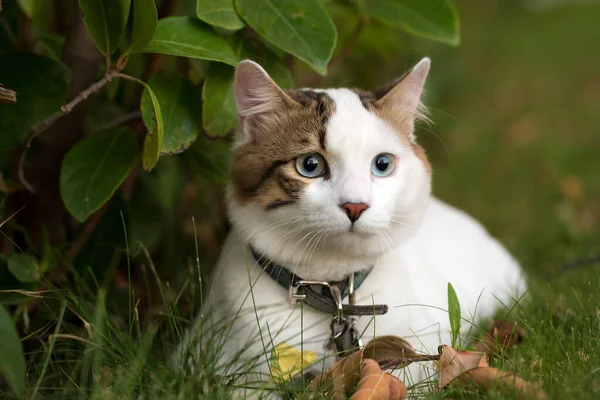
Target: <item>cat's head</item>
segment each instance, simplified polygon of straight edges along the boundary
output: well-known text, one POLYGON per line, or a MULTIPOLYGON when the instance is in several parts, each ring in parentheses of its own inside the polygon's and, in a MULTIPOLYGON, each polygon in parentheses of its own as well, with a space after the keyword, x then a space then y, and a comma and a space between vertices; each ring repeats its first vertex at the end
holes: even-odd
POLYGON ((431 168, 423 150, 415 141, 414 123, 422 114, 420 99, 431 62, 426 57, 396 83, 375 93, 348 89, 304 89, 282 90, 259 65, 251 61, 244 61, 237 68, 235 78, 235 94, 243 135, 235 146, 233 168, 228 192, 229 212, 234 225, 261 250, 280 260, 308 263, 313 258, 352 259, 376 256, 385 252, 416 228, 425 210, 430 192, 431 168))

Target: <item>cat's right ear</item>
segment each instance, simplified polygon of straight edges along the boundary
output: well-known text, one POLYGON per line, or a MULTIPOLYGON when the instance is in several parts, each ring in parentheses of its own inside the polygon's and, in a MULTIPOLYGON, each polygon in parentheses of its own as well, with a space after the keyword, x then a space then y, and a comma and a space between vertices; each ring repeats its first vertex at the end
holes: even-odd
POLYGON ((249 122, 255 117, 275 110, 285 105, 290 99, 259 64, 249 60, 244 60, 237 67, 235 73, 234 85, 237 109, 242 129, 247 130, 249 122))

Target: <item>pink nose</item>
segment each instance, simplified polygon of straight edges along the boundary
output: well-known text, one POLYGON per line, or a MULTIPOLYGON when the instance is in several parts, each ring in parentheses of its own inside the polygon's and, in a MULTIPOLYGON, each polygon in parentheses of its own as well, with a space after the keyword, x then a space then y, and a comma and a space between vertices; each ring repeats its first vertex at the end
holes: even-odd
POLYGON ((364 203, 351 203, 347 202, 339 206, 347 215, 351 222, 358 220, 363 211, 367 210, 370 207, 364 203))

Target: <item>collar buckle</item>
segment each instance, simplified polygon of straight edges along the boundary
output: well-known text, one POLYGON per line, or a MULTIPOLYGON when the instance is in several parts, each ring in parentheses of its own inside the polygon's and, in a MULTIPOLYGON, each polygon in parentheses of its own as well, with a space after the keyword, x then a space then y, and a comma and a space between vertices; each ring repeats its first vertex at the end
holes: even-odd
POLYGON ((295 305, 302 301, 306 299, 306 295, 299 293, 300 288, 304 286, 318 285, 330 288, 332 286, 328 282, 322 281, 298 280, 290 283, 289 288, 288 297, 290 305, 295 305))

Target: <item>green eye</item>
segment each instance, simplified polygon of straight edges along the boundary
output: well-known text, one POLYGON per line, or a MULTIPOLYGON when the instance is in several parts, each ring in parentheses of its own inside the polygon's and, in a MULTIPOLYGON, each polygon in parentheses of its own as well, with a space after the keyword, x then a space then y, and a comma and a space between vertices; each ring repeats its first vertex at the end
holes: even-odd
POLYGON ((320 176, 324 174, 326 162, 321 155, 315 153, 302 156, 296 159, 296 169, 299 174, 306 177, 311 178, 315 178, 320 176))
POLYGON ((392 154, 388 153, 381 153, 374 158, 371 167, 371 171, 373 175, 380 177, 384 177, 390 175, 394 171, 395 167, 395 158, 392 154))

